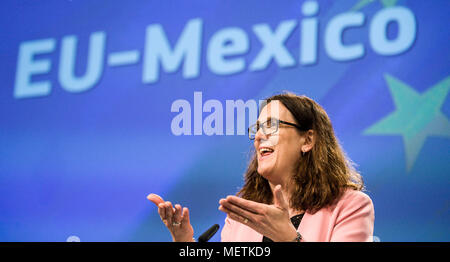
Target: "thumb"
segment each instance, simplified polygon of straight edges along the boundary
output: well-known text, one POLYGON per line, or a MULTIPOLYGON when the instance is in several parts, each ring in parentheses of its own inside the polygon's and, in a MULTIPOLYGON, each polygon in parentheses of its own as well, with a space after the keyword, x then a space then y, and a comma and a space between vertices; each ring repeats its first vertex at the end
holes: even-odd
POLYGON ((281 189, 281 185, 277 185, 274 189, 274 202, 275 206, 288 210, 289 206, 284 197, 281 189))
POLYGON ((157 206, 162 203, 164 203, 164 200, 158 195, 152 193, 148 195, 147 198, 149 200, 155 204, 157 206))

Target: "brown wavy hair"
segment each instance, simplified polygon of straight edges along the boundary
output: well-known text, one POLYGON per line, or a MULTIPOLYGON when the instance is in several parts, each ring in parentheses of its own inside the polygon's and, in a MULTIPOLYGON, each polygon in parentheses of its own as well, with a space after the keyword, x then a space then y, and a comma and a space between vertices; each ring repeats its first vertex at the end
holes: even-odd
MULTIPOLYGON (((304 127, 304 131, 299 131, 302 136, 311 128, 315 134, 315 143, 311 150, 298 157, 297 171, 291 178, 294 187, 289 200, 290 207, 299 210, 303 210, 314 213, 320 209, 334 203, 334 201, 338 200, 346 188, 351 188, 355 190, 364 190, 364 184, 361 176, 356 170, 352 161, 347 157, 334 133, 331 122, 327 114, 323 108, 313 100, 305 96, 299 96, 292 93, 283 93, 271 97, 266 100, 267 104, 275 100, 281 102, 290 112, 294 117, 298 125, 304 127)), ((258 164, 256 154, 253 148, 253 155, 250 162, 244 177, 245 182, 243 187, 236 195, 246 199, 262 203, 271 204, 273 200, 273 195, 268 180, 262 176, 257 172, 258 164)))

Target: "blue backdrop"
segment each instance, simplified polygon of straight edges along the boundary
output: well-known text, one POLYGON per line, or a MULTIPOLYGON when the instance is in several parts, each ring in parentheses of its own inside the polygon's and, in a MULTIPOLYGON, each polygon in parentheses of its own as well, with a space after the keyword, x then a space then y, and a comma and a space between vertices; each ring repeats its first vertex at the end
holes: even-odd
MULTIPOLYGON (((87 1, 42 1, 21 0, 3 2, 0 11, 0 219, 0 241, 65 241, 72 235, 83 241, 171 241, 170 235, 161 222, 156 209, 145 197, 150 193, 156 193, 173 202, 189 207, 196 237, 214 223, 223 224, 225 215, 217 210, 219 198, 236 193, 242 183, 252 144, 245 135, 198 135, 174 135, 172 123, 179 113, 171 109, 175 100, 184 99, 191 105, 194 120, 194 92, 201 92, 203 101, 217 99, 225 108, 226 100, 257 100, 283 90, 304 94, 318 101, 329 114, 337 135, 350 158, 357 163, 375 207, 375 236, 382 241, 450 241, 449 125, 450 52, 449 1, 392 0, 292 1, 87 1)), ((218 233, 211 241, 221 240, 218 233)), ((211 114, 203 111, 203 119, 211 114)))

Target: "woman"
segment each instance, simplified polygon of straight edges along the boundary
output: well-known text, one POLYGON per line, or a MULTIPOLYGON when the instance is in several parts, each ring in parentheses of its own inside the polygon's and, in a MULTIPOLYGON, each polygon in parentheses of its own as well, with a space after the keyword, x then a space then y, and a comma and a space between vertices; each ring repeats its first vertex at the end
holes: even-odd
MULTIPOLYGON (((351 161, 346 157, 336 138, 329 118, 322 107, 307 97, 287 93, 270 97, 259 115, 257 123, 249 128, 250 139, 254 140, 255 152, 246 172, 244 186, 236 196, 229 196, 219 201, 219 209, 227 214, 224 227, 221 234, 222 241, 372 241, 374 218, 374 209, 371 199, 365 194, 361 192, 364 188, 361 176, 356 172, 351 161)), ((188 209, 176 204, 174 209, 171 204, 154 194, 149 194, 148 199, 157 205, 159 214, 171 233, 174 241, 193 241, 193 230, 190 224, 188 209)))

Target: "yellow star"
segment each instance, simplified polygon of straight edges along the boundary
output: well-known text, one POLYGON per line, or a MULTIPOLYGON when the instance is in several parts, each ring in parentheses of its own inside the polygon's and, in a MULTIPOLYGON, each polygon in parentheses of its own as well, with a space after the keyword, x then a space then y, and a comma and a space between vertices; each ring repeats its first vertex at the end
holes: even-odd
POLYGON ((450 138, 450 123, 446 115, 441 111, 441 107, 444 103, 447 96, 450 90, 450 75, 431 87, 422 94, 418 93, 414 88, 386 73, 385 77, 390 91, 397 109, 362 132, 366 135, 401 135, 405 146, 406 162, 407 172, 411 170, 428 136, 438 136, 450 138))
MULTIPOLYGON (((360 0, 356 5, 351 8, 352 11, 357 11, 372 3, 376 2, 376 0, 360 0)), ((380 1, 384 8, 389 7, 395 6, 398 0, 377 0, 380 1)))

